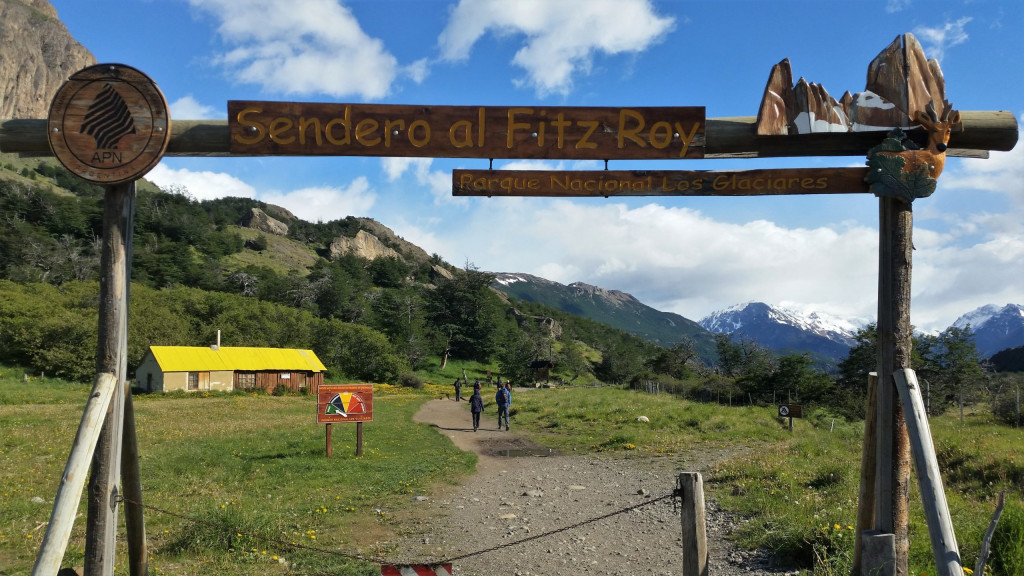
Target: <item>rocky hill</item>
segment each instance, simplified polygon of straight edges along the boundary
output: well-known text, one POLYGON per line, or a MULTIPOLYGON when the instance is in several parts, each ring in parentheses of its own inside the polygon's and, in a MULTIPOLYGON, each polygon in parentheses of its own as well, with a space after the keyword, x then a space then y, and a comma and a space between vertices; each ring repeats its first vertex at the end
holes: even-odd
POLYGON ((59 20, 56 9, 46 0, 0 0, 0 105, 0 118, 43 118, 47 116, 52 97, 72 73, 96 63, 94 56, 71 36, 64 24, 59 20))
POLYGON ((543 304, 573 315, 582 316, 638 336, 650 342, 669 348, 686 338, 692 339, 700 356, 706 359, 714 357, 714 337, 695 322, 675 313, 659 311, 641 302, 628 293, 615 290, 610 290, 580 282, 565 285, 532 275, 517 273, 497 273, 493 287, 519 300, 543 304))

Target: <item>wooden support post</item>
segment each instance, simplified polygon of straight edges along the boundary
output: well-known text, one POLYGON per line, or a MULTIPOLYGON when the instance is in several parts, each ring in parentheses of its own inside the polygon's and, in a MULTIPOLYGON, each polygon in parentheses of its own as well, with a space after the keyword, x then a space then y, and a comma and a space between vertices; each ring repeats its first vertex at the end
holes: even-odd
POLYGON ((358 457, 363 455, 363 422, 356 422, 356 456, 358 457))
POLYGON ((121 455, 121 476, 125 502, 126 543, 128 548, 129 564, 129 575, 134 576, 146 576, 148 572, 148 552, 142 503, 143 498, 139 468, 138 446, 132 398, 130 386, 126 385, 124 412, 124 438, 121 455))
POLYGON ((931 435, 928 420, 916 375, 912 369, 905 368, 894 373, 895 382, 904 408, 921 498, 933 550, 937 574, 941 576, 963 576, 961 560, 931 435))
POLYGON ((97 358, 98 372, 115 374, 118 382, 93 457, 88 493, 84 565, 85 573, 95 576, 109 576, 113 574, 117 522, 116 517, 120 492, 119 486, 124 405, 124 387, 127 357, 128 273, 130 263, 130 248, 135 202, 135 183, 130 183, 105 187, 99 309, 99 332, 97 358))
POLYGON ((326 442, 326 457, 331 459, 333 450, 332 433, 332 423, 325 423, 326 432, 325 430, 326 442))
POLYGON ((875 521, 875 495, 877 408, 877 373, 871 372, 868 378, 866 410, 859 491, 856 533, 852 573, 857 576, 861 573, 863 532, 873 529, 875 521))
POLYGON ((861 534, 863 555, 861 570, 858 576, 895 576, 895 543, 893 534, 876 531, 866 531, 861 534))
POLYGON ((73 526, 85 484, 89 465, 118 379, 112 374, 98 374, 85 408, 69 457, 59 484, 53 510, 31 576, 52 576, 60 567, 73 526))
POLYGON ((683 562, 683 576, 708 576, 708 552, 706 538, 706 524, 702 478, 700 473, 684 472, 679 475, 679 483, 682 501, 681 510, 683 562))
POLYGON ((910 366, 912 335, 910 320, 910 306, 912 255, 912 207, 901 199, 882 197, 880 202, 879 277, 877 337, 878 350, 877 443, 875 492, 876 496, 875 527, 877 531, 894 535, 894 576, 907 576, 909 543, 908 537, 909 519, 908 515, 910 463, 909 444, 904 416, 893 382, 892 374, 895 370, 910 366))

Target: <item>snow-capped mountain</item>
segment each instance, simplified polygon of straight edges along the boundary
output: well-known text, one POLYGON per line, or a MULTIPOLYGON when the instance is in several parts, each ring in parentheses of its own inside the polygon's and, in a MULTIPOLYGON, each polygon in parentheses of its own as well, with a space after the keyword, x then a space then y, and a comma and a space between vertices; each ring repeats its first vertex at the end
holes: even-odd
POLYGON ((976 347, 981 356, 987 358, 999 351, 1024 345, 1024 306, 1017 304, 1008 304, 1002 307, 995 305, 989 305, 983 306, 961 316, 953 323, 954 327, 962 329, 969 325, 971 330, 974 334, 976 347))
POLYGON ((852 346, 856 344, 855 337, 857 327, 850 322, 821 313, 804 314, 799 312, 758 302, 747 302, 713 313, 698 322, 701 326, 715 333, 732 334, 734 339, 746 338, 772 350, 784 353, 805 352, 822 355, 836 361, 844 359, 852 346))

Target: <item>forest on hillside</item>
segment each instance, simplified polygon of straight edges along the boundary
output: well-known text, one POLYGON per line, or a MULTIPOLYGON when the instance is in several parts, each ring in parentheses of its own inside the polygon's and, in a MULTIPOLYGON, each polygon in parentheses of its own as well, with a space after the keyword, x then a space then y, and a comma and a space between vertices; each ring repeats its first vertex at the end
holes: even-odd
MULTIPOLYGON (((131 372, 151 345, 210 345, 220 330, 225 345, 312 348, 328 368, 330 377, 390 383, 451 361, 469 361, 496 367, 499 374, 518 382, 533 381, 529 365, 536 360, 554 361, 556 380, 569 383, 604 383, 675 392, 695 399, 734 403, 806 402, 831 405, 838 414, 859 418, 863 412, 867 373, 875 369, 874 327, 864 328, 836 377, 819 371, 807 354, 776 355, 756 343, 718 335, 713 358, 700 358, 693 341, 684 339, 663 348, 597 322, 535 303, 513 300, 489 288, 494 278, 469 263, 456 268, 435 254, 425 259, 405 252, 401 242, 380 238, 400 256, 367 260, 351 254, 330 259, 327 247, 338 237, 354 237, 366 224, 355 217, 314 224, 286 217, 288 248, 305 252, 311 264, 285 266, 269 256, 281 245, 277 240, 238 225, 253 208, 274 208, 246 197, 196 201, 184 190, 163 191, 145 182, 137 191, 132 260, 128 364, 131 372)), ((95 373, 99 255, 103 188, 82 182, 48 160, 3 158, 0 165, 0 362, 79 381, 89 381, 95 373)), ((941 334, 915 340, 915 367, 934 392, 933 411, 985 401, 1011 422, 1015 417, 1011 395, 1020 385, 1020 374, 985 372, 969 332, 952 328, 941 334)))

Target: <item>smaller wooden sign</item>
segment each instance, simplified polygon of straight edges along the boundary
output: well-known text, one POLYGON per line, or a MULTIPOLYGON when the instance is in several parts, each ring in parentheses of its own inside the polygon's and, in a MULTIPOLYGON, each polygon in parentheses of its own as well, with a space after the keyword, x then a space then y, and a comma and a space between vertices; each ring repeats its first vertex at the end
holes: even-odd
POLYGON ((802 418, 802 405, 796 405, 788 404, 786 405, 780 405, 778 408, 778 413, 780 417, 797 418, 802 418))
POLYGON ((319 385, 318 391, 317 414, 317 424, 325 424, 343 422, 364 422, 373 420, 373 386, 368 384, 332 385, 319 385))
POLYGON ((170 121, 166 100, 154 82, 139 70, 122 64, 99 64, 77 72, 58 90, 52 101, 48 117, 48 140, 53 154, 70 171, 84 180, 100 184, 117 184, 139 179, 159 162, 170 139, 170 121))
POLYGON ((870 193, 870 187, 864 180, 868 168, 821 168, 817 169, 792 169, 713 171, 557 171, 477 170, 453 170, 453 196, 534 196, 557 197, 670 196, 750 196, 859 193, 870 193))

